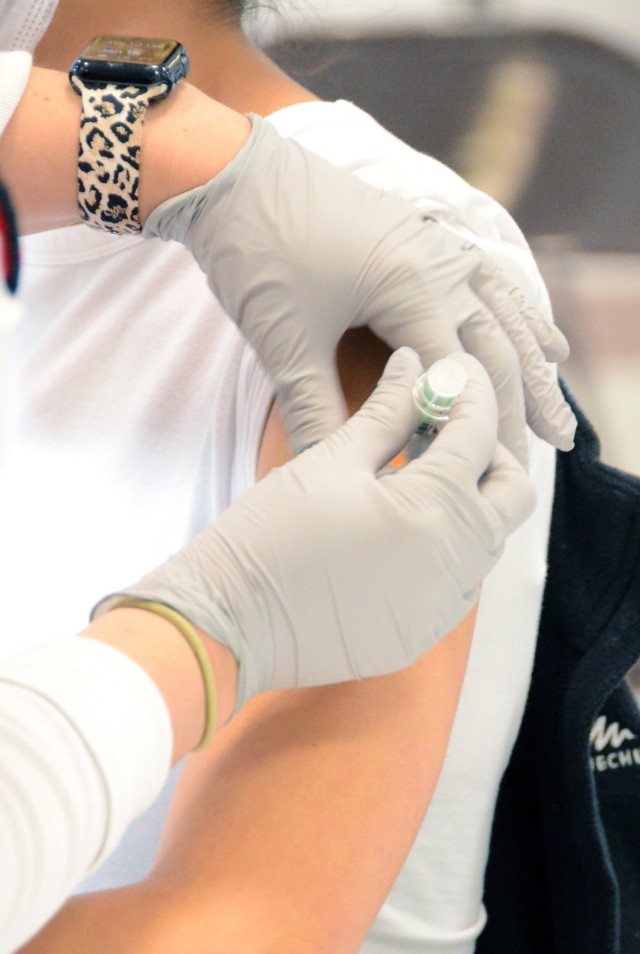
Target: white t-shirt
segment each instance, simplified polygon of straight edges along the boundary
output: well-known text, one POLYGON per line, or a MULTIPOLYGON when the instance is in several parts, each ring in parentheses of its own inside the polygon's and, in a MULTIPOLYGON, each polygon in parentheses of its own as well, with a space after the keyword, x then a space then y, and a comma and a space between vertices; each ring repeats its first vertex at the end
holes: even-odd
MULTIPOLYGON (((176 245, 100 234, 80 226, 28 238, 23 245, 22 293, 28 317, 10 338, 15 398, 11 456, 0 478, 0 572, 3 583, 4 650, 9 655, 45 638, 65 637, 85 624, 88 608, 105 593, 136 579, 212 519, 252 482, 260 436, 271 395, 269 385, 257 359, 215 301, 189 255, 176 245)), ((470 952, 483 923, 482 880, 496 789, 517 732, 530 674, 543 584, 554 469, 553 449, 531 438, 531 460, 540 500, 535 516, 508 542, 506 555, 484 587, 471 658, 451 744, 434 800, 410 858, 373 928, 362 954, 470 952)), ((528 295, 544 307, 547 295, 520 232, 504 211, 433 160, 413 152, 350 104, 302 103, 270 117, 281 132, 378 185, 402 192, 463 233, 477 238, 515 272, 528 295)), ((157 803, 131 826, 119 848, 83 886, 87 889, 113 887, 144 877, 153 860, 178 767, 157 803)))
POLYGON ((9 52, 3 51, 0 46, 0 136, 1 136, 23 93, 27 83, 31 67, 31 54, 22 50, 16 50, 9 52))

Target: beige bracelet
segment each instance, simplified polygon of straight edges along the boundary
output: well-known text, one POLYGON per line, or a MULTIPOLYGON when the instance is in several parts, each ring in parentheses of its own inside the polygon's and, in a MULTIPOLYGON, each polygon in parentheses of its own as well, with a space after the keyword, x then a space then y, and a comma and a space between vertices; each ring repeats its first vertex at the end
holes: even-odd
POLYGON ((214 736, 217 725, 218 711, 217 693, 214 674, 206 651, 194 628, 185 617, 167 605, 157 602, 123 596, 115 599, 109 606, 109 611, 117 609, 128 608, 142 609, 153 613, 165 619, 173 625, 187 641, 197 660, 203 679, 205 695, 205 727, 203 735, 200 741, 192 752, 198 752, 205 748, 214 736))

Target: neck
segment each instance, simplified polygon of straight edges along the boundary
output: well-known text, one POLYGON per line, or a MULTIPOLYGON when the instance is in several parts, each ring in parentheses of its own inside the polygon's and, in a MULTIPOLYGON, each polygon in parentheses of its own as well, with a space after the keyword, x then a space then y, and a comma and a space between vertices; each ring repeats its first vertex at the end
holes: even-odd
POLYGON ((289 105, 315 99, 314 95, 294 81, 260 50, 254 46, 238 28, 218 35, 216 43, 206 44, 201 56, 197 55, 195 44, 191 81, 208 95, 240 113, 252 112, 265 115, 289 105), (212 62, 215 56, 218 61, 212 62))
POLYGON ((65 72, 74 58, 94 35, 108 33, 129 35, 164 36, 181 40, 189 53, 191 64, 189 81, 211 97, 241 113, 251 112, 264 115, 289 105, 314 99, 313 95, 286 75, 244 35, 238 23, 220 19, 203 11, 198 4, 157 2, 151 5, 122 0, 106 0, 101 4, 89 4, 84 0, 60 0, 55 16, 47 33, 35 53, 35 65, 65 72))

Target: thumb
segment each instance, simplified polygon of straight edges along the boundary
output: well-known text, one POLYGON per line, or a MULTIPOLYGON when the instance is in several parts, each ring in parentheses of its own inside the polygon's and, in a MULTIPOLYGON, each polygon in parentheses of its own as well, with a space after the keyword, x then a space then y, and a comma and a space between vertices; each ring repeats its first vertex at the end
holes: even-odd
POLYGON ((490 505, 497 516, 506 534, 510 534, 528 518, 534 510, 536 499, 535 487, 525 471, 507 449, 498 444, 489 470, 480 482, 480 493, 490 505))
POLYGON ((413 388, 422 368, 419 358, 413 350, 403 346, 390 356, 377 386, 358 412, 336 433, 336 440, 340 445, 340 453, 345 452, 375 472, 391 460, 408 442, 416 427, 417 414, 412 395, 413 388))

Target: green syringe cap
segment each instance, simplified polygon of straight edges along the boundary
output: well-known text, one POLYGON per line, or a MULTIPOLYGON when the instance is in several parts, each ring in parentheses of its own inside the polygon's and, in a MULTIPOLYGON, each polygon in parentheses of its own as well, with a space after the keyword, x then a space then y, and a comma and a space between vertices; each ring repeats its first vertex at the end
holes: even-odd
POLYGON ((422 419, 421 423, 439 423, 447 420, 450 408, 463 389, 467 381, 466 371, 462 364, 451 358, 445 358, 437 361, 418 378, 413 392, 414 399, 422 419))

